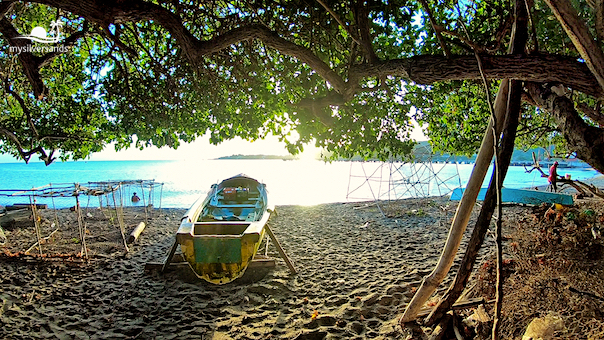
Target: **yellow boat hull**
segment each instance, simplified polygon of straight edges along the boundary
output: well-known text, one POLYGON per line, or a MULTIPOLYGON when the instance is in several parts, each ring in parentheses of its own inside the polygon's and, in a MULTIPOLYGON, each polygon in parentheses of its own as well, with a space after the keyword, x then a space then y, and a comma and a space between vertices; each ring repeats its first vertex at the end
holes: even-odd
POLYGON ((264 237, 266 224, 273 210, 267 203, 267 195, 264 185, 244 175, 238 175, 213 186, 205 199, 200 199, 191 207, 182 220, 176 236, 177 241, 180 246, 184 258, 198 277, 214 284, 226 284, 242 276, 257 252, 264 237))

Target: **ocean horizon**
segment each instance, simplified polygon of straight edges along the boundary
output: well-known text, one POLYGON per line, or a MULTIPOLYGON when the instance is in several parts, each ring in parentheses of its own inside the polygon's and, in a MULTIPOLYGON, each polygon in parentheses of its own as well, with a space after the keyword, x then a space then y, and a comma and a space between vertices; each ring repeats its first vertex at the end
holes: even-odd
MULTIPOLYGON (((30 202, 26 196, 14 197, 8 196, 18 190, 29 190, 49 185, 56 186, 78 183, 84 185, 89 182, 147 180, 154 180, 158 185, 151 194, 148 188, 131 185, 123 188, 123 205, 132 205, 128 198, 135 192, 145 196, 145 203, 150 203, 157 207, 170 208, 187 208, 198 198, 206 195, 212 185, 232 176, 243 173, 266 184, 271 203, 277 205, 309 205, 353 201, 364 201, 447 195, 455 188, 466 186, 474 164, 400 163, 360 162, 340 161, 328 163, 319 160, 237 159, 213 160, 192 160, 78 161, 58 162, 46 167, 43 162, 21 163, 0 163, 0 205, 30 202)), ((503 186, 510 188, 523 188, 547 185, 547 180, 536 171, 528 174, 523 166, 510 166, 503 186)), ((584 180, 600 174, 591 168, 559 168, 560 175, 568 174, 574 179, 584 180)), ((57 197, 51 198, 37 197, 36 202, 62 208, 72 206, 76 203, 73 197, 57 197)), ((81 206, 98 206, 98 198, 80 197, 81 206)), ((491 175, 489 170, 483 186, 487 186, 491 175)))

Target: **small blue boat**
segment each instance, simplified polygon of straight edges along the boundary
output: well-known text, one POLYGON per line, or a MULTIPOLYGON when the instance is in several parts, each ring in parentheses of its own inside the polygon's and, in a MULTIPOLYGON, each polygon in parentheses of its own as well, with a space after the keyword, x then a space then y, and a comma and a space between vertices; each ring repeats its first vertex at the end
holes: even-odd
MULTIPOLYGON (((549 203, 553 204, 556 203, 564 205, 573 205, 574 201, 572 195, 541 191, 522 189, 502 188, 501 201, 505 203, 513 203, 537 205, 544 203, 549 203)), ((450 200, 460 200, 465 189, 463 188, 457 188, 452 191, 450 200)), ((483 188, 479 191, 478 200, 484 200, 488 188, 483 188)))

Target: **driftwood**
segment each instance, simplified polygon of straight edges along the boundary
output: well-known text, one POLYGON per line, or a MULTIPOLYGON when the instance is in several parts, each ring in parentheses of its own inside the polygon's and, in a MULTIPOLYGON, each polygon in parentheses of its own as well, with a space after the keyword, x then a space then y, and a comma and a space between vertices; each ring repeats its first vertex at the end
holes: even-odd
POLYGON ((134 230, 132 231, 127 240, 127 244, 131 244, 136 241, 144 229, 145 228, 145 224, 144 222, 140 222, 134 230))
MULTIPOLYGON (((41 241, 47 241, 49 239, 60 229, 58 228, 57 228, 46 237, 42 238, 41 237, 41 241)), ((35 243, 25 251, 25 254, 29 253, 29 252, 37 246, 39 246, 40 242, 40 241, 38 241, 35 243)))
POLYGON ((480 189, 494 154, 494 145, 496 138, 501 132, 506 111, 509 92, 509 81, 505 80, 500 83, 499 91, 495 100, 494 111, 495 119, 490 119, 470 177, 455 214, 446 243, 436 266, 432 272, 426 277, 408 305, 400 320, 401 327, 406 322, 414 321, 417 317, 417 313, 434 292, 439 284, 443 281, 453 264, 454 258, 460 246, 462 237, 466 229, 480 189))
POLYGON ((451 322, 452 315, 448 314, 446 314, 446 315, 442 317, 438 324, 434 329, 430 335, 429 340, 441 340, 445 337, 448 327, 451 322))

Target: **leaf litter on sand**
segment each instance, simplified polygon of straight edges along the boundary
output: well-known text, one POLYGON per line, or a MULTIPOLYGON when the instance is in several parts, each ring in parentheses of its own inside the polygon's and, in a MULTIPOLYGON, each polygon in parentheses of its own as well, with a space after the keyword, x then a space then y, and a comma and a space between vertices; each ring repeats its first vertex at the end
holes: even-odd
MULTIPOLYGON (((554 315, 564 321, 564 328, 555 332, 555 337, 562 339, 604 339, 604 243, 599 233, 600 229, 604 229, 604 205, 602 201, 588 200, 579 200, 571 207, 548 205, 533 207, 507 207, 504 216, 504 233, 508 233, 508 239, 504 247, 504 253, 509 265, 504 265, 504 293, 502 313, 501 338, 521 338, 529 324, 534 318, 554 315)), ((478 284, 473 294, 491 299, 494 295, 495 266, 493 260, 488 260, 480 265, 476 276, 478 284)))

